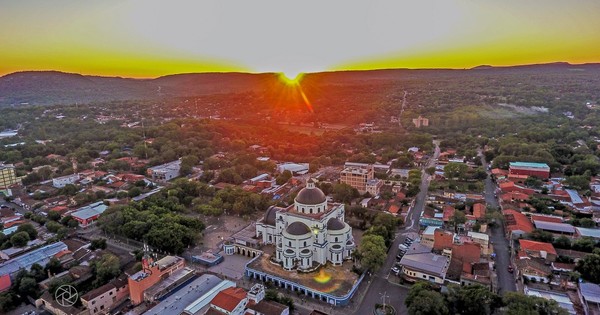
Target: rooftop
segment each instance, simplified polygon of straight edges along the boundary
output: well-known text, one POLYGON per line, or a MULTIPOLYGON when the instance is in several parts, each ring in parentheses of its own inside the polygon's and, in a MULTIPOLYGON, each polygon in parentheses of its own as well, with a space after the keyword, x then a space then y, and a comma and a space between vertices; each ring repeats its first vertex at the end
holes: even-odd
POLYGON ((71 214, 74 217, 81 218, 79 219, 85 220, 101 214, 108 208, 102 201, 97 202, 80 208, 76 211, 71 214))
POLYGON ((571 314, 576 314, 573 306, 573 302, 572 302, 567 294, 551 291, 547 291, 525 287, 525 294, 529 296, 534 296, 543 298, 549 300, 553 300, 557 302, 560 307, 567 310, 571 314))
POLYGON ((211 300, 210 304, 231 312, 239 305, 239 303, 246 299, 247 295, 246 291, 242 288, 231 287, 221 291, 211 300))
POLYGON ((567 233, 575 233, 575 229, 572 225, 564 223, 560 223, 541 221, 534 221, 534 224, 537 229, 540 229, 554 232, 567 233))
POLYGON ((146 312, 145 314, 153 315, 166 314, 180 314, 185 311, 188 311, 189 306, 195 306, 198 300, 209 300, 196 310, 194 308, 193 312, 189 312, 189 314, 193 314, 198 311, 203 307, 217 294, 218 290, 222 289, 222 285, 226 283, 230 285, 236 285, 229 281, 223 280, 213 275, 205 274, 195 279, 195 280, 175 291, 161 302, 146 312))
POLYGON ((580 283, 579 285, 581 294, 587 302, 591 302, 600 304, 600 285, 592 283, 580 283))
POLYGON ((474 232, 471 231, 466 234, 470 237, 477 239, 482 239, 488 241, 489 241, 489 235, 488 235, 484 233, 474 232))
POLYGON ((520 239, 519 242, 522 250, 531 251, 535 251, 539 252, 544 251, 551 254, 557 255, 557 253, 553 245, 550 243, 541 242, 522 239, 520 239))
POLYGON ((29 270, 31 266, 35 263, 37 263, 43 266, 44 265, 56 254, 64 250, 67 250, 67 246, 62 242, 58 242, 34 250, 30 252, 9 260, 0 264, 0 274, 11 274, 18 271, 21 268, 29 270))
POLYGON ((400 262, 402 266, 426 272, 437 276, 444 277, 448 267, 449 263, 448 257, 431 253, 432 252, 426 253, 411 254, 407 252, 402 258, 400 262))
POLYGON ((578 227, 577 227, 576 228, 576 229, 580 235, 585 237, 600 238, 600 229, 578 227))
POLYGON ((549 169, 549 166, 545 163, 524 162, 510 162, 509 165, 511 167, 521 167, 534 168, 538 168, 549 169))

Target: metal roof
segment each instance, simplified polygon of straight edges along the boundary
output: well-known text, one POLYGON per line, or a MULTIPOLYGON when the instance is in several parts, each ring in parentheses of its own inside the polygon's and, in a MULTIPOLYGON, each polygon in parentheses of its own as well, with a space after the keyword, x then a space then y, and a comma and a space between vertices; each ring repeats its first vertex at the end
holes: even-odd
POLYGON ((71 214, 74 217, 81 218, 79 219, 85 220, 95 216, 98 215, 102 214, 108 207, 101 201, 80 208, 76 211, 71 214))
POLYGON ((600 285, 592 283, 581 283, 579 284, 580 288, 580 291, 582 295, 587 302, 599 303, 600 305, 600 285))
POLYGON ((566 233, 575 233, 575 229, 572 225, 564 223, 558 223, 550 222, 535 220, 534 222, 535 228, 550 231, 566 233))
POLYGON ((524 162, 509 162, 510 167, 521 167, 540 168, 549 169, 549 166, 545 163, 524 162))
MULTIPOLYGON (((195 303, 198 299, 210 293, 225 281, 213 275, 205 274, 196 279, 178 290, 173 292, 160 303, 145 313, 146 314, 154 315, 163 314, 180 314, 190 306, 195 303)), ((217 294, 220 291, 216 291, 213 296, 217 294)), ((210 302, 211 297, 207 302, 210 302)), ((209 303, 201 306, 203 307, 209 303)), ((191 311, 190 314, 194 314, 191 311)))
POLYGON ((581 198, 577 191, 575 190, 569 189, 564 190, 568 193, 573 204, 580 204, 584 202, 581 198))
POLYGON ((401 258, 400 264, 405 267, 422 271, 441 277, 445 277, 448 265, 448 257, 430 253, 409 254, 408 252, 401 258))
POLYGON ((0 264, 0 274, 12 274, 18 271, 23 268, 29 270, 33 264, 37 263, 43 266, 45 266, 50 259, 52 257, 63 250, 67 250, 68 248, 66 244, 62 242, 58 242, 37 249, 12 259, 0 264))
POLYGON ((599 229, 576 227, 576 228, 580 235, 586 237, 590 237, 600 239, 600 229, 599 229))

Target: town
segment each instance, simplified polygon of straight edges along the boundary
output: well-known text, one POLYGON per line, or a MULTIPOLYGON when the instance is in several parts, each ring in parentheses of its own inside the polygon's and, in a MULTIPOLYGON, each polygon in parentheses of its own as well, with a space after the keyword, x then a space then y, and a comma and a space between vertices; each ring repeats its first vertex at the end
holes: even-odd
MULTIPOLYGON (((379 109, 364 109, 358 103, 373 101, 369 84, 383 84, 368 75, 353 92, 355 115, 343 118, 334 116, 340 105, 330 101, 315 116, 297 108, 287 110, 262 104, 270 99, 253 93, 172 98, 162 103, 149 101, 99 102, 86 105, 58 105, 3 109, 0 128, 0 190, 4 198, 0 205, 0 311, 9 314, 33 314, 44 311, 54 314, 429 314, 487 314, 528 310, 557 314, 600 314, 600 249, 600 177, 598 113, 585 97, 569 115, 553 110, 561 104, 548 104, 550 110, 488 105, 473 113, 470 106, 454 105, 450 116, 442 103, 436 110, 422 105, 430 99, 427 84, 392 90, 379 109)), ((441 96, 465 93, 449 79, 441 96)), ((333 96, 352 91, 353 83, 329 88, 333 96)), ((456 76, 472 85, 482 81, 459 72, 456 76)), ((508 75, 503 84, 514 89, 518 84, 508 75)), ((474 77, 496 77, 496 73, 476 72, 474 77)))

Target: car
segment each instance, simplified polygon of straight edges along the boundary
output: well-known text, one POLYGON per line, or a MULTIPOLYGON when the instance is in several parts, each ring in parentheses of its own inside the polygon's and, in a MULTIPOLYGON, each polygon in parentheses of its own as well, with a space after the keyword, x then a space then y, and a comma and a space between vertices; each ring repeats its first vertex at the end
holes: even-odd
POLYGON ((397 275, 400 271, 401 270, 397 267, 395 266, 391 268, 391 271, 397 275))
POLYGON ((402 250, 406 251, 408 248, 409 247, 403 244, 400 244, 399 247, 400 250, 402 250))
POLYGON ((399 254, 395 257, 400 260, 400 258, 401 260, 404 255, 403 253, 402 253, 399 254))
POLYGON ((508 271, 509 273, 513 273, 514 269, 512 266, 508 266, 508 271))
POLYGON ((411 242, 415 240, 409 237, 406 237, 405 241, 406 240, 411 241, 411 242))

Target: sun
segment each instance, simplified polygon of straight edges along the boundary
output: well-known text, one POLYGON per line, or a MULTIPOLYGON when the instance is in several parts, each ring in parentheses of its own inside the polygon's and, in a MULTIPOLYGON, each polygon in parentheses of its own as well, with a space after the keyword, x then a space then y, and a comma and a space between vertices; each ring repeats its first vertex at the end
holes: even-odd
POLYGON ((280 79, 285 83, 289 85, 298 85, 305 73, 293 71, 284 71, 279 74, 280 79))

